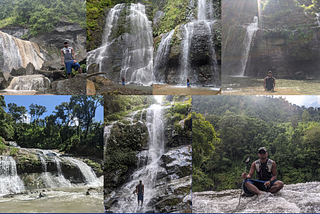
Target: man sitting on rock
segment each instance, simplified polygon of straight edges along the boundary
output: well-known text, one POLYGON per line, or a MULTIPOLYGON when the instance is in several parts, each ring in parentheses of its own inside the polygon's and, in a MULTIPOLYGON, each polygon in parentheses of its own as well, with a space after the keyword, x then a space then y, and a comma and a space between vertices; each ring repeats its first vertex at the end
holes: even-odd
POLYGON ((258 150, 258 155, 260 159, 257 160, 252 163, 249 174, 245 173, 242 174, 242 178, 245 179, 244 183, 244 187, 245 195, 249 197, 254 195, 255 193, 259 196, 267 194, 263 191, 274 193, 275 193, 282 189, 284 185, 282 181, 280 181, 276 180, 277 176, 276 163, 272 160, 267 158, 268 154, 266 148, 261 146, 258 150), (254 171, 256 171, 257 175, 257 180, 255 180, 251 179, 253 175, 254 171))
POLYGON ((62 63, 65 67, 67 71, 68 78, 71 79, 71 75, 72 69, 73 67, 76 71, 77 69, 81 75, 82 74, 82 70, 79 64, 76 60, 75 55, 74 49, 72 47, 68 47, 69 45, 67 41, 64 42, 64 47, 65 48, 61 49, 61 57, 62 63))

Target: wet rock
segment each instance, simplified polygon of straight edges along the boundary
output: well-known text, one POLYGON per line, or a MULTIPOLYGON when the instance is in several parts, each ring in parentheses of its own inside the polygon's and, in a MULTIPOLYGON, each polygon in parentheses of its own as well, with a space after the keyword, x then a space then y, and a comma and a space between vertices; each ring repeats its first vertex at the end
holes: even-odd
POLYGON ((306 79, 306 75, 304 71, 298 71, 297 73, 296 71, 294 75, 295 79, 300 80, 305 80, 306 79))
POLYGON ((4 73, 0 71, 0 90, 4 89, 8 87, 8 83, 5 77, 4 78, 4 73))
POLYGON ((163 165, 166 169, 167 170, 167 174, 172 176, 168 177, 173 180, 176 179, 191 175, 192 158, 191 151, 191 146, 185 146, 174 149, 173 149, 162 155, 161 159, 162 159, 164 163, 163 165))
POLYGON ((98 73, 99 71, 99 69, 100 65, 98 64, 94 64, 96 63, 92 64, 88 67, 87 71, 87 75, 88 74, 98 73))
POLYGON ((86 88, 86 94, 89 95, 96 95, 96 92, 95 85, 92 81, 87 79, 86 88))
POLYGON ((56 81, 52 83, 52 90, 54 94, 63 95, 86 95, 86 74, 80 74, 73 77, 73 78, 60 81, 56 81))
POLYGON ((38 74, 39 75, 32 75, 18 76, 13 78, 9 86, 8 85, 8 89, 19 90, 33 90, 40 91, 38 90, 45 91, 49 89, 50 89, 50 84, 51 84, 50 80, 46 77, 38 74))
POLYGON ((35 74, 35 69, 34 65, 30 62, 29 62, 26 67, 26 75, 30 75, 35 74))
POLYGON ((45 76, 51 80, 51 81, 64 80, 65 78, 64 71, 60 70, 45 71, 43 70, 38 70, 34 71, 38 74, 41 74, 45 76))
POLYGON ((153 21, 153 27, 157 27, 161 19, 165 14, 163 11, 157 11, 154 16, 153 21))
POLYGON ((13 68, 11 72, 10 73, 11 76, 21 76, 26 75, 26 69, 22 67, 18 68, 13 68))

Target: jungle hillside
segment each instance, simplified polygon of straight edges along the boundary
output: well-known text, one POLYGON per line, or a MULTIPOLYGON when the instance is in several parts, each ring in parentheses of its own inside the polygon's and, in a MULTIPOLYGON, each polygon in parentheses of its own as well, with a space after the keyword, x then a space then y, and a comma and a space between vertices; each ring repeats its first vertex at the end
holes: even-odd
POLYGON ((269 156, 268 157, 276 162, 277 166, 277 179, 282 181, 286 184, 302 183, 320 180, 320 172, 319 168, 320 160, 318 154, 320 150, 320 108, 300 106, 293 104, 282 98, 250 96, 193 96, 193 172, 193 192, 212 190, 217 191, 241 188, 242 179, 240 174, 244 171, 245 165, 245 161, 247 154, 251 156, 250 164, 258 158, 257 152, 258 148, 263 146, 267 148, 269 156))

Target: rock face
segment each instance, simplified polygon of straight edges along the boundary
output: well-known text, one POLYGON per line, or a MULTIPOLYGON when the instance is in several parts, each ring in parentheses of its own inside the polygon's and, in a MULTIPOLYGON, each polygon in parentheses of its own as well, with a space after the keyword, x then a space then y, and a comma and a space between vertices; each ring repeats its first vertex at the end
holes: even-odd
POLYGON ((60 80, 64 80, 65 79, 64 72, 65 71, 59 70, 48 71, 40 70, 35 70, 36 75, 37 74, 41 74, 48 78, 53 82, 54 81, 60 80))
MULTIPOLYGON (((82 28, 79 24, 75 23, 60 22, 60 23, 56 25, 53 31, 30 38, 30 40, 38 44, 42 47, 42 51, 48 61, 53 60, 59 61, 61 65, 61 59, 60 60, 61 55, 60 51, 63 47, 63 41, 69 41, 69 46, 74 48, 76 54, 81 53, 85 55, 86 51, 86 29, 82 28)), ((79 63, 82 60, 76 58, 79 63)), ((57 71, 57 68, 53 69, 57 71)))
MULTIPOLYGON (((319 70, 320 70, 320 30, 319 28, 314 28, 305 43, 298 43, 290 41, 290 39, 283 36, 281 32, 274 32, 266 30, 259 30, 254 41, 249 57, 248 64, 245 72, 245 76, 265 77, 268 70, 273 71, 273 76, 277 78, 305 79, 305 75, 315 76, 316 78, 320 78, 319 70), (305 74, 301 76, 296 74, 298 72, 304 72, 305 74)), ((295 36, 298 36, 298 33, 294 33, 295 36)))
POLYGON ((26 75, 30 75, 35 74, 35 67, 34 66, 30 61, 27 65, 26 70, 25 68, 26 72, 26 75))
POLYGON ((13 68, 11 72, 10 73, 11 76, 21 76, 26 75, 26 69, 22 67, 18 67, 20 68, 13 68))
POLYGON ((73 77, 74 78, 58 81, 56 81, 52 83, 52 90, 54 94, 61 95, 71 95, 69 94, 76 95, 86 95, 86 74, 80 74, 73 77))
POLYGON ((87 80, 86 85, 86 92, 87 90, 86 94, 89 95, 96 95, 95 85, 94 84, 91 80, 87 80))
POLYGON ((18 27, 14 26, 10 26, 10 27, 1 28, 0 31, 1 31, 8 34, 20 39, 23 35, 27 35, 29 32, 30 31, 26 28, 18 27))
POLYGON ((214 51, 220 49, 216 47, 217 45, 216 34, 215 30, 217 23, 213 22, 197 21, 199 22, 193 22, 183 25, 177 26, 174 31, 170 32, 155 39, 156 45, 158 48, 155 54, 154 74, 156 83, 180 84, 184 85, 188 76, 191 80, 191 83, 195 85, 208 86, 216 86, 220 85, 221 62, 219 52, 214 51))

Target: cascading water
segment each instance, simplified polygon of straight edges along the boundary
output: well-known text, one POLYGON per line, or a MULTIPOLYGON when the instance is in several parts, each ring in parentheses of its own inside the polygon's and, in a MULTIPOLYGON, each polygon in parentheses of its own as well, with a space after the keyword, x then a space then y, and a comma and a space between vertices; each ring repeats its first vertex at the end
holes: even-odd
POLYGON ((99 72, 106 72, 108 78, 115 82, 119 83, 123 75, 125 76, 126 82, 131 83, 145 85, 151 85, 153 80, 153 42, 151 22, 148 19, 145 12, 145 6, 139 3, 140 4, 118 4, 113 8, 109 12, 106 20, 106 24, 103 36, 103 43, 101 47, 88 53, 88 66, 95 63, 99 65, 99 72), (114 72, 114 60, 117 62, 121 62, 121 68, 119 73, 114 72), (117 35, 117 33, 123 31, 121 35, 117 35), (119 52, 115 53, 115 51, 123 51, 119 52))
POLYGON ((38 56, 44 57, 40 52, 39 46, 33 42, 21 40, 0 31, 0 69, 5 73, 11 72, 12 68, 21 67, 26 67, 29 62, 30 62, 34 65, 36 69, 40 69, 44 61, 38 56))
POLYGON ((131 178, 131 181, 123 185, 120 190, 118 194, 122 195, 118 198, 118 202, 114 206, 110 208, 110 211, 119 212, 144 212, 152 209, 152 205, 151 201, 157 193, 155 190, 155 185, 157 173, 164 169, 160 166, 160 159, 164 152, 164 124, 162 111, 163 107, 157 104, 154 104, 147 109, 147 119, 146 121, 149 134, 149 144, 148 142, 149 149, 141 152, 136 156, 140 159, 143 155, 146 165, 140 164, 140 160, 138 164, 137 164, 139 168, 134 172, 131 178), (142 208, 138 207, 137 199, 137 195, 132 193, 141 180, 144 185, 144 204, 142 208))
POLYGON ((166 78, 160 75, 160 71, 161 69, 166 67, 167 65, 168 60, 170 52, 171 44, 172 37, 174 33, 174 30, 173 30, 168 33, 164 34, 158 47, 156 56, 154 64, 154 82, 160 83, 164 83, 166 78))
MULTIPOLYGON (((198 20, 188 23, 183 26, 184 35, 182 43, 182 52, 180 60, 181 61, 180 70, 180 76, 179 85, 185 85, 186 83, 187 77, 193 77, 189 80, 193 83, 197 83, 199 74, 193 72, 192 69, 191 62, 192 58, 191 49, 195 44, 193 43, 201 42, 198 40, 205 40, 206 44, 211 48, 210 50, 212 58, 210 61, 212 71, 210 75, 216 77, 218 68, 216 56, 214 47, 212 46, 213 42, 212 32, 211 25, 213 25, 215 21, 214 14, 214 10, 213 6, 211 2, 207 2, 207 0, 198 0, 198 20), (201 37, 202 39, 198 39, 201 37)), ((208 86, 213 86, 214 84, 213 77, 210 83, 205 84, 208 86)))
POLYGON ((320 26, 320 13, 316 13, 316 18, 318 26, 319 28, 320 26))
POLYGON ((45 77, 42 75, 24 75, 26 76, 22 76, 14 77, 10 84, 6 90, 29 90, 27 91, 33 90, 46 89, 50 88, 50 86, 51 82, 49 78, 45 77))
POLYGON ((235 212, 248 213, 320 213, 320 182, 310 182, 308 183, 302 183, 287 185, 277 193, 273 194, 267 192, 267 196, 259 200, 257 196, 245 198, 241 198, 240 206, 237 209, 239 198, 240 190, 228 190, 217 192, 213 191, 199 192, 193 193, 193 212, 198 213, 231 213, 235 212))
POLYGON ((241 70, 239 76, 244 76, 245 71, 247 66, 247 63, 251 47, 254 40, 254 38, 258 29, 258 18, 256 15, 254 18, 254 22, 248 25, 245 37, 243 42, 244 48, 243 52, 242 53, 241 66, 241 70))
POLYGON ((15 160, 10 156, 0 156, 0 194, 9 194, 18 193, 25 190, 23 182, 17 174, 17 169, 15 160))

